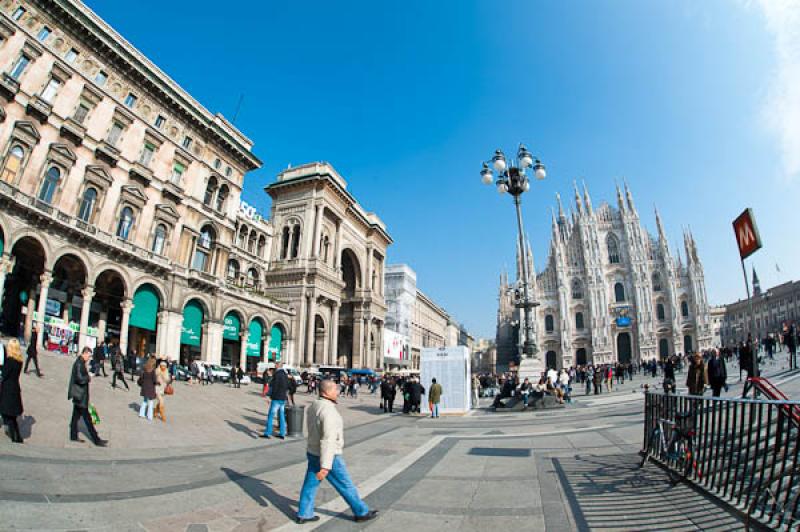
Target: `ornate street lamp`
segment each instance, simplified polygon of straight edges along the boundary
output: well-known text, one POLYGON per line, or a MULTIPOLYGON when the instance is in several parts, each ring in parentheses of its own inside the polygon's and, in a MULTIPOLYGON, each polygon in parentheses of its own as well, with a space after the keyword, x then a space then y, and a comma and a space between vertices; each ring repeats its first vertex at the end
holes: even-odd
POLYGON ((484 184, 490 185, 494 182, 500 194, 508 193, 513 197, 517 215, 519 247, 523 255, 522 260, 522 296, 516 306, 524 310, 524 337, 523 354, 528 358, 532 358, 537 350, 533 336, 532 309, 539 304, 532 299, 528 282, 529 276, 527 258, 527 248, 522 219, 521 206, 521 195, 530 190, 529 171, 536 180, 543 180, 546 176, 545 166, 526 149, 525 145, 520 145, 517 154, 517 158, 508 163, 503 152, 498 148, 491 160, 484 162, 480 173, 484 184), (494 172, 498 174, 495 182, 494 172))

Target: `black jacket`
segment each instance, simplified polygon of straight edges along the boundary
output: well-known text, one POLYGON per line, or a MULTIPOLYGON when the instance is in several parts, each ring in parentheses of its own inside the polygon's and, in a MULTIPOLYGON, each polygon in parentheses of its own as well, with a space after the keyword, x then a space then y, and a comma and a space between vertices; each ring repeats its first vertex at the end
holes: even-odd
POLYGON ((28 345, 26 351, 29 356, 37 356, 38 352, 37 353, 38 343, 38 334, 35 330, 31 332, 30 341, 28 345))
POLYGON ((80 356, 75 361, 72 368, 68 391, 68 399, 72 400, 74 404, 80 407, 88 408, 89 404, 89 385, 90 379, 88 371, 85 364, 80 356))
POLYGON ((421 398, 424 393, 424 388, 420 383, 416 382, 412 382, 410 386, 410 395, 412 403, 417 403, 421 402, 421 398))
POLYGON ((269 395, 272 400, 286 401, 288 397, 289 385, 289 378, 285 370, 281 369, 275 371, 272 379, 270 385, 269 395))
POLYGON ((708 363, 707 369, 709 382, 714 383, 724 384, 727 378, 727 372, 725 363, 722 357, 717 358, 712 356, 708 363))
POLYGON ((396 392, 394 384, 387 381, 382 381, 380 388, 381 394, 381 398, 394 400, 396 392))
POLYGON ((2 373, 2 383, 0 386, 0 414, 7 416, 20 416, 23 412, 23 407, 19 379, 22 368, 22 364, 16 360, 6 356, 2 373))

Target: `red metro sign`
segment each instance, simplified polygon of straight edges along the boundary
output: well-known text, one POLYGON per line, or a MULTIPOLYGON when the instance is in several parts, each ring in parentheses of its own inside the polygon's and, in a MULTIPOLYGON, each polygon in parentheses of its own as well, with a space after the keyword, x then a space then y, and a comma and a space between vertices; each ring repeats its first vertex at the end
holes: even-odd
POLYGON ((748 208, 734 220, 733 226, 741 258, 743 260, 762 247, 761 241, 751 208, 748 208))

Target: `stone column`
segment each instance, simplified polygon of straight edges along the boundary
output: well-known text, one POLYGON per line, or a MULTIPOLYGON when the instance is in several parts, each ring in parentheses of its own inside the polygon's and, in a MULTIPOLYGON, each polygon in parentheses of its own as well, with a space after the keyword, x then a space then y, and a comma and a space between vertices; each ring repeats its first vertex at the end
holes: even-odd
POLYGON ((363 367, 363 355, 364 333, 364 320, 363 315, 359 312, 354 315, 353 320, 353 343, 352 364, 353 368, 359 368, 363 367))
POLYGON ((98 322, 98 337, 104 339, 106 338, 107 322, 107 312, 101 311, 99 315, 98 322))
POLYGON ((156 348, 157 352, 171 360, 176 360, 175 353, 169 351, 167 339, 168 335, 166 330, 168 321, 168 312, 165 310, 161 310, 157 315, 156 342, 156 348))
POLYGON ((249 330, 243 329, 240 333, 240 357, 238 367, 244 370, 246 369, 247 351, 247 343, 249 336, 249 330))
POLYGON ((376 344, 377 342, 376 351, 377 355, 376 366, 378 368, 384 368, 384 360, 383 358, 385 354, 383 344, 383 332, 384 326, 383 322, 378 321, 376 324, 377 333, 376 336, 376 344))
POLYGON ((4 290, 4 286, 7 274, 11 271, 10 262, 6 259, 0 259, 0 303, 2 303, 3 299, 4 290))
POLYGON ((340 268, 341 264, 340 250, 341 248, 341 221, 337 219, 336 226, 336 231, 334 245, 334 269, 337 270, 340 268))
POLYGON ((94 293, 93 287, 87 285, 82 292, 82 305, 81 309, 78 351, 80 353, 86 345, 88 324, 91 304, 94 293))
POLYGON ((34 298, 29 296, 27 304, 27 310, 24 325, 23 335, 26 341, 29 342, 31 335, 33 323, 34 305, 34 298))
POLYGON ((339 318, 339 306, 338 302, 333 302, 332 307, 331 327, 330 338, 331 338, 327 361, 328 364, 338 364, 338 340, 339 318))
POLYGON ((130 313, 134 306, 132 300, 126 298, 121 305, 122 313, 120 329, 119 349, 123 356, 126 356, 128 352, 128 334, 130 313))
POLYGON ((311 258, 317 258, 319 255, 319 245, 320 235, 322 223, 322 211, 324 205, 320 204, 316 206, 313 237, 311 258))
POLYGON ((38 340, 41 346, 44 346, 44 328, 46 309, 46 305, 48 294, 50 284, 52 280, 52 273, 46 270, 40 277, 40 291, 38 305, 39 329, 39 333, 38 340))
POLYGON ((317 306, 316 297, 315 295, 311 294, 308 299, 308 309, 306 327, 306 341, 304 361, 306 366, 313 364, 314 355, 315 335, 315 319, 317 306))
MULTIPOLYGON (((365 280, 363 288, 370 291, 374 289, 372 282, 373 276, 373 267, 374 255, 372 246, 371 245, 367 247, 367 260, 365 280)), ((377 285, 377 278, 376 283, 377 285)))

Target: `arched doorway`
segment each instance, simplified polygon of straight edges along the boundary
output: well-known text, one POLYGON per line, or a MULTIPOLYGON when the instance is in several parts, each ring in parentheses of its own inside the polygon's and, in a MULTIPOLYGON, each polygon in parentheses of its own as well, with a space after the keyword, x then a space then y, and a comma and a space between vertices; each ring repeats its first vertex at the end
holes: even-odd
POLYGON ((281 324, 274 324, 270 330, 270 339, 267 356, 268 361, 279 361, 282 359, 283 345, 285 337, 285 330, 281 324))
POLYGON ((666 360, 669 356, 669 341, 665 338, 661 338, 659 341, 659 356, 661 360, 666 360))
MULTIPOLYGON (((154 352, 154 346, 152 351, 148 351, 148 345, 138 346, 134 344, 127 344, 127 347, 123 346, 121 341, 122 313, 122 305, 126 296, 126 285, 119 273, 113 270, 105 270, 95 279, 95 291, 89 319, 89 323, 96 328, 97 336, 101 341, 106 340, 118 342, 120 346, 129 352, 133 349, 137 355, 143 356, 148 352, 154 352)), ((130 335, 124 340, 129 341, 130 335)), ((123 357, 129 353, 123 352, 123 357)))
POLYGON ((689 355, 689 354, 694 352, 693 339, 691 335, 686 335, 685 334, 683 344, 684 342, 684 354, 689 355))
POLYGON ((183 317, 181 337, 181 364, 188 365, 194 360, 202 357, 203 326, 205 315, 204 306, 198 299, 193 299, 188 301, 183 310, 183 317))
MULTIPOLYGON (((135 349, 137 353, 142 354, 149 352, 155 354, 157 350, 158 316, 160 309, 160 296, 156 288, 150 284, 144 284, 137 289, 133 297, 133 307, 129 319, 129 339, 128 343, 129 349, 135 349)), ((163 357, 167 353, 157 353, 163 357)))
POLYGON ((356 329, 356 320, 361 318, 355 315, 355 306, 356 294, 361 286, 361 271, 358 259, 353 251, 349 249, 344 249, 341 257, 342 279, 345 285, 341 295, 342 303, 339 316, 339 327, 337 351, 338 355, 338 365, 351 369, 357 361, 355 357, 360 357, 361 339, 355 337, 360 328, 356 329))
POLYGON ((587 352, 585 348, 579 348, 576 352, 576 365, 579 366, 583 366, 587 365, 587 352))
POLYGON ((44 271, 46 256, 42 245, 35 239, 28 237, 22 237, 13 247, 10 254, 14 260, 14 266, 10 274, 6 278, 4 289, 4 296, 0 318, 0 329, 7 335, 29 339, 34 314, 40 291, 40 277, 44 271))
POLYGON ((315 317, 314 330, 313 364, 324 364, 325 362, 326 334, 327 330, 323 319, 318 313, 315 317))
MULTIPOLYGON (((46 349, 59 351, 65 353, 77 352, 78 340, 80 329, 80 318, 83 306, 82 292, 86 286, 87 276, 86 267, 81 259, 71 254, 66 254, 59 258, 53 267, 52 280, 48 291, 44 319, 45 323, 43 335, 46 349)), ((87 343, 92 348, 95 344, 94 340, 87 343)))
POLYGON ((222 366, 232 366, 239 367, 241 354, 241 342, 242 322, 241 315, 235 311, 231 311, 224 317, 223 324, 223 335, 221 359, 222 366))
POLYGON ((630 333, 626 332, 617 334, 617 358, 619 363, 628 364, 632 362, 632 349, 630 333))
POLYGON ((546 354, 546 365, 547 369, 551 368, 556 369, 557 367, 557 355, 555 351, 549 350, 546 354))
POLYGON ((263 342, 265 327, 264 323, 258 318, 254 318, 250 323, 248 329, 248 335, 246 347, 246 371, 249 373, 257 371, 258 363, 263 360, 263 342))

